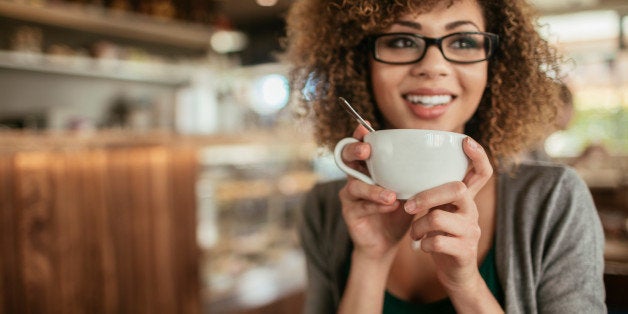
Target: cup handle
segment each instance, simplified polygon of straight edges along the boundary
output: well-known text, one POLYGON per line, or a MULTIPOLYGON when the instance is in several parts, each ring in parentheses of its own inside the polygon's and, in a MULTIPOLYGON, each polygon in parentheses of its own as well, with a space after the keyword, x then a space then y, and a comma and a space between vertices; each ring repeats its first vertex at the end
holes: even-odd
POLYGON ((376 184, 373 179, 366 175, 348 166, 343 162, 342 157, 342 151, 345 146, 349 144, 359 142, 356 138, 347 137, 349 138, 344 138, 337 143, 334 149, 334 159, 336 164, 342 171, 351 176, 364 182, 372 185, 376 184))

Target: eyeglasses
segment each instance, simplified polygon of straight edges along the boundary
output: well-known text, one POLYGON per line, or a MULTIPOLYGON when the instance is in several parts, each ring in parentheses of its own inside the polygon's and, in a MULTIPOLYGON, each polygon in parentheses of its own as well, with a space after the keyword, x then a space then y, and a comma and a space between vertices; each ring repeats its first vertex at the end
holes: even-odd
POLYGON ((437 46, 445 59, 451 62, 458 63, 471 63, 480 62, 489 59, 497 46, 499 37, 496 34, 484 32, 457 32, 438 38, 432 38, 410 33, 393 33, 381 34, 370 37, 370 46, 374 59, 380 62, 390 64, 409 64, 418 62, 424 57, 428 48, 432 45, 437 46))

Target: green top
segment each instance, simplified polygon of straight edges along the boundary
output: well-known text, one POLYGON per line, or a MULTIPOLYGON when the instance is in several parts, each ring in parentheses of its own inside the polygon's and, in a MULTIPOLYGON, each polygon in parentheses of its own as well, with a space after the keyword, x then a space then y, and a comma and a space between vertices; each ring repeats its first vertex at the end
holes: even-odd
MULTIPOLYGON (((456 313, 456 312, 451 301, 447 298, 431 303, 421 304, 412 303, 398 298, 386 291, 384 302, 383 314, 424 313, 456 313)), ((487 254, 479 269, 481 275, 487 284, 488 287, 499 303, 503 306, 503 292, 498 279, 495 258, 495 247, 493 245, 487 254)))

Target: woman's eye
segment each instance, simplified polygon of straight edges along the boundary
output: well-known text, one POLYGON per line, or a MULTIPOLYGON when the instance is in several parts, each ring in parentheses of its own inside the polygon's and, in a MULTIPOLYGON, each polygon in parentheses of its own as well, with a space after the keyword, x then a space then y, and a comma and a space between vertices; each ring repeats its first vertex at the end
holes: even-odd
POLYGON ((386 46, 390 48, 406 48, 417 47, 416 43, 413 39, 406 37, 394 37, 396 38, 391 38, 387 41, 387 45, 386 46))
POLYGON ((477 49, 482 47, 480 41, 475 38, 471 36, 459 36, 461 37, 456 37, 451 39, 450 43, 448 46, 453 49, 477 49))

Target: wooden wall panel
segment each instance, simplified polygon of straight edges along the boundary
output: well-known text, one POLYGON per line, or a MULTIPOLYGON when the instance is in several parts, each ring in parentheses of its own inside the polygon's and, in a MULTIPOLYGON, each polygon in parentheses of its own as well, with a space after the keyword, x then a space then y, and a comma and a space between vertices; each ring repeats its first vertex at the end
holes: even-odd
POLYGON ((19 213, 19 219, 17 223, 18 253, 21 263, 19 271, 25 295, 24 309, 29 313, 44 313, 48 311, 55 313, 61 312, 60 304, 54 300, 60 300, 59 290, 56 284, 56 279, 54 275, 53 254, 54 247, 52 242, 57 238, 54 232, 52 187, 49 183, 50 177, 47 172, 47 158, 46 153, 17 153, 15 177, 16 199, 15 205, 19 213))
MULTIPOLYGON (((199 261, 201 257, 200 251, 196 247, 196 236, 195 232, 174 232, 172 239, 172 253, 175 259, 180 260, 184 265, 177 267, 173 267, 172 271, 175 278, 180 278, 174 282, 174 288, 176 293, 175 297, 184 313, 192 313, 196 312, 198 307, 200 289, 184 283, 200 279, 198 260, 199 261)), ((190 183, 191 178, 196 178, 198 171, 196 166, 197 162, 197 155, 193 152, 189 151, 185 153, 172 155, 168 167, 169 173, 176 173, 168 183, 167 188, 172 191, 168 207, 175 209, 168 212, 169 218, 173 226, 191 226, 195 230, 197 222, 193 215, 186 214, 187 208, 196 208, 196 189, 192 189, 186 188, 190 183)))
POLYGON ((196 215, 195 188, 197 169, 196 150, 191 146, 145 145, 98 145, 66 149, 39 149, 0 154, 0 271, 0 313, 200 313, 199 250, 196 244, 196 215))
POLYGON ((25 305, 24 295, 17 292, 23 290, 23 288, 19 273, 20 257, 16 252, 18 252, 18 241, 17 222, 19 221, 18 212, 15 205, 14 172, 14 156, 7 153, 0 153, 0 262, 0 295, 0 312, 5 313, 20 313, 19 305, 25 305))

